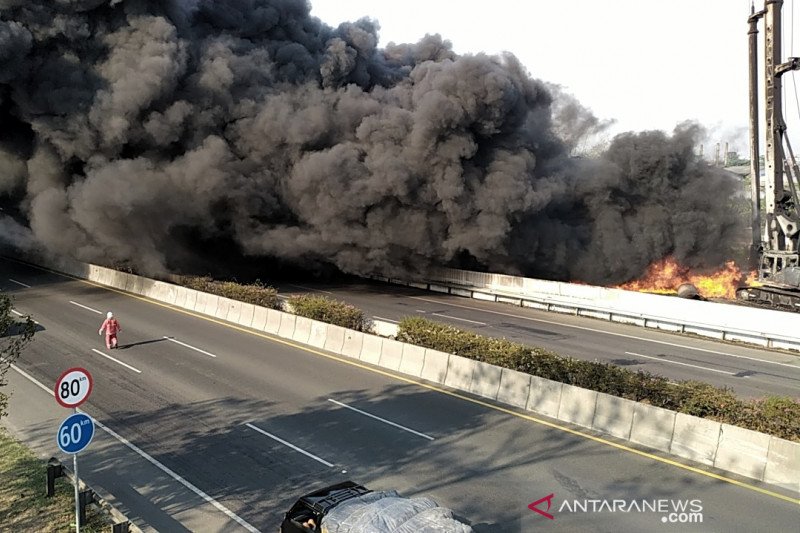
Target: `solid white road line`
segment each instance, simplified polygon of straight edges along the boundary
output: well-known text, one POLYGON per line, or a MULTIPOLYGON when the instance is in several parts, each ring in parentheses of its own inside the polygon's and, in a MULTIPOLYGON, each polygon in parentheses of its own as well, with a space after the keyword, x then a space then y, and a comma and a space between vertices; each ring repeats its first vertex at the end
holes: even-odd
MULTIPOLYGON (((11 309, 11 312, 21 317, 24 317, 27 316, 18 311, 14 309, 11 309)), ((34 323, 38 325, 40 325, 39 321, 33 320, 34 323)))
POLYGON ((374 419, 403 430, 414 434, 432 441, 436 439, 428 435, 421 433, 409 428, 374 415, 329 398, 328 401, 340 406, 351 410, 374 419))
POLYGON ((625 352, 626 355, 631 355, 639 357, 643 357, 657 361, 690 367, 696 368, 719 373, 730 375, 736 375, 736 373, 715 369, 710 368, 702 366, 685 363, 666 359, 657 357, 649 356, 637 353, 631 352, 625 352))
POLYGON ((103 314, 102 312, 87 306, 78 303, 70 300, 69 303, 98 314, 103 314))
MULTIPOLYGON (((252 533, 261 533, 258 529, 254 527, 211 497, 203 491, 155 459, 135 445, 117 433, 100 422, 94 417, 92 417, 96 425, 143 458, 196 494, 204 500, 233 520, 252 533)), ((13 364, 10 366, 23 376, 52 396, 53 391, 42 384, 34 378, 13 364)), ((77 411, 87 414, 83 409, 77 409, 77 411)))
POLYGON ((8 277, 9 281, 10 281, 23 287, 27 288, 31 288, 31 286, 16 280, 9 278, 8 277))
POLYGON ((789 367, 800 371, 800 366, 795 364, 785 363, 729 353, 663 341, 587 327, 579 326, 541 319, 534 318, 522 315, 507 313, 451 303, 437 300, 411 296, 409 298, 428 302, 492 314, 510 317, 535 322, 545 323, 570 328, 637 340, 676 347, 680 348, 755 361, 765 363, 789 367))
POLYGON ((399 321, 394 320, 377 316, 373 316, 372 318, 374 319, 392 323, 397 324, 399 324, 399 321))
POLYGON ((167 340, 180 345, 196 351, 202 353, 211 357, 216 358, 217 356, 209 352, 203 350, 182 342, 170 337, 164 336, 163 338, 167 340))
POLYGON ((329 467, 333 467, 334 465, 320 458, 315 455, 300 448, 272 434, 253 425, 249 423, 244 424, 250 428, 297 451, 329 467))
POLYGON ((431 313, 431 315, 466 322, 485 326, 487 324, 486 323, 457 317, 438 313, 431 313))
POLYGON ((92 351, 117 363, 137 373, 141 373, 141 371, 119 360, 96 349, 92 349, 92 351))

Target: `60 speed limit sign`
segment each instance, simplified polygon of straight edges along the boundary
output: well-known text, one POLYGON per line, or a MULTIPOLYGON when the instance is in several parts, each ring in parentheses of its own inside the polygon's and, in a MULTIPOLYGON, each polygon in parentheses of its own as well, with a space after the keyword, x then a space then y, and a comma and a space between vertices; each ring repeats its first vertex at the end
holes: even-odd
POLYGON ((91 375, 88 371, 82 368, 76 367, 65 371, 57 380, 55 388, 55 397, 58 403, 64 407, 70 408, 74 408, 80 405, 87 400, 92 390, 93 382, 91 375))

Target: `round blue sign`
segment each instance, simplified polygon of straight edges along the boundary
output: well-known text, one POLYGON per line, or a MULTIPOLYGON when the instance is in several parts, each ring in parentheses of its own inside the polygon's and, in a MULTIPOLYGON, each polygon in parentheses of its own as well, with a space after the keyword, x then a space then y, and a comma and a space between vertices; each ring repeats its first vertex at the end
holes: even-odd
POLYGON ((88 446, 92 439, 94 434, 94 422, 90 417, 82 413, 75 413, 65 419, 60 425, 57 436, 57 442, 60 449, 67 454, 75 454, 81 451, 88 446))

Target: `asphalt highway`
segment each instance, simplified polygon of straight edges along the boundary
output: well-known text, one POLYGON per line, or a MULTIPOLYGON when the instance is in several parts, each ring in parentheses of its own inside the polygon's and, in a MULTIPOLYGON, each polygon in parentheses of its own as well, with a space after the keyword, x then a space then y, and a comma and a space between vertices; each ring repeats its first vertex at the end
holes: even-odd
POLYGON ((794 531, 800 517, 800 500, 785 490, 630 447, 563 424, 401 376, 240 327, 10 261, 0 260, 0 289, 14 297, 16 312, 31 315, 41 324, 35 340, 9 374, 12 397, 9 417, 2 423, 42 455, 68 459, 56 449, 55 438, 58 423, 70 413, 56 404, 51 389, 62 371, 79 365, 93 373, 95 387, 83 410, 102 425, 90 447, 80 455, 80 475, 147 531, 275 531, 284 512, 300 494, 349 478, 374 489, 395 489, 407 496, 427 495, 458 512, 479 532, 576 531, 638 532, 645 531, 794 531), (107 310, 112 310, 121 322, 120 349, 107 351, 97 331, 107 310), (694 499, 702 512, 689 523, 672 523, 682 517, 646 508, 661 499, 665 510, 694 499), (540 499, 535 508, 551 515, 552 519, 527 507, 540 499), (576 500, 589 510, 575 509, 576 500))
MULTIPOLYGON (((396 322, 407 316, 421 316, 489 336, 500 337, 529 345, 538 346, 580 359, 608 362, 633 370, 643 370, 675 380, 697 380, 731 388, 742 397, 760 397, 770 395, 800 396, 800 355, 693 336, 675 334, 637 326, 465 298, 377 282, 363 281, 343 284, 312 282, 300 284, 279 283, 275 286, 283 296, 316 292, 360 307, 370 319, 396 322)), ((795 334, 800 335, 800 314, 797 314, 798 328, 795 334)))

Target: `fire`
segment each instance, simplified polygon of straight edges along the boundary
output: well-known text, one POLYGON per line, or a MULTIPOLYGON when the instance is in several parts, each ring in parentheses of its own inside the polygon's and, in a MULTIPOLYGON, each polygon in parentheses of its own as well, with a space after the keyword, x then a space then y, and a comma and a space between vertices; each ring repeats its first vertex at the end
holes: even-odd
POLYGON ((700 274, 692 273, 689 268, 679 264, 674 258, 668 257, 650 265, 646 274, 641 278, 616 287, 620 289, 663 294, 675 294, 680 284, 689 283, 695 286, 701 296, 708 298, 735 298, 735 292, 738 286, 742 285, 746 278, 747 284, 755 280, 755 272, 746 275, 737 267, 733 261, 729 261, 719 270, 710 274, 700 274))

